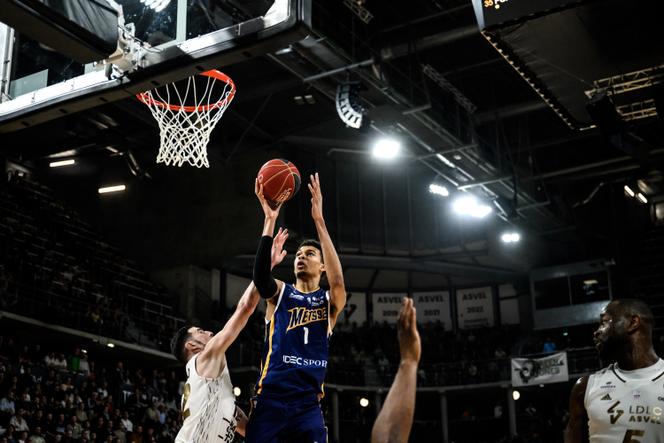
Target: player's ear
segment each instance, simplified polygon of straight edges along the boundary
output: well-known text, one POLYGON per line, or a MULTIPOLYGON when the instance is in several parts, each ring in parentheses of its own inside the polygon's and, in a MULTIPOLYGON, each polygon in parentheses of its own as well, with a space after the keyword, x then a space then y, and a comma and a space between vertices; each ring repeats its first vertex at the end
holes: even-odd
POLYGON ((642 323, 639 315, 631 315, 629 318, 629 322, 627 326, 627 333, 631 333, 639 329, 640 329, 642 323))

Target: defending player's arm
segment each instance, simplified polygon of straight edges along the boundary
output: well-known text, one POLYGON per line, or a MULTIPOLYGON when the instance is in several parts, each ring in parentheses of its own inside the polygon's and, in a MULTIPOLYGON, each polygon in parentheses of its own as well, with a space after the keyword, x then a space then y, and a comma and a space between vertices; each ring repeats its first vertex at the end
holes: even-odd
POLYGON ((248 418, 244 412, 240 408, 236 406, 236 410, 235 417, 237 425, 236 426, 236 432, 245 438, 246 431, 246 427, 248 422, 248 418))
MULTIPOLYGON (((249 318, 257 306, 260 299, 258 292, 252 281, 246 289, 239 301, 235 311, 222 330, 213 337, 207 344, 204 349, 199 355, 197 361, 197 369, 200 375, 206 377, 215 377, 223 367, 223 360, 226 349, 232 344, 246 324, 249 318)), ((268 265, 270 268, 280 264, 287 252, 283 250, 283 246, 288 237, 288 231, 280 228, 275 238, 268 256, 269 261, 268 265)))
POLYGON ((584 402, 585 394, 588 381, 588 376, 579 379, 573 387, 570 396, 570 417, 565 432, 564 439, 565 443, 586 443, 589 441, 588 430, 588 417, 584 402))
POLYGON ((323 215, 323 201, 318 172, 310 178, 309 189, 312 195, 311 202, 312 207, 311 211, 321 246, 325 271, 330 289, 330 324, 333 329, 338 316, 343 310, 346 303, 346 294, 342 267, 339 258, 327 229, 323 215))
POLYGON ((273 209, 269 204, 263 195, 263 189, 256 178, 255 187, 255 193, 262 207, 265 217, 263 230, 257 251, 253 271, 253 281, 261 297, 269 300, 275 298, 283 284, 272 276, 270 262, 270 252, 273 246, 273 237, 274 230, 279 213, 280 205, 273 209))
POLYGON ((371 437, 371 443, 406 443, 412 426, 414 414, 417 380, 417 369, 421 353, 421 344, 416 322, 416 311, 413 305, 413 300, 405 297, 398 321, 398 336, 401 359, 397 373, 380 412, 373 426, 371 437))

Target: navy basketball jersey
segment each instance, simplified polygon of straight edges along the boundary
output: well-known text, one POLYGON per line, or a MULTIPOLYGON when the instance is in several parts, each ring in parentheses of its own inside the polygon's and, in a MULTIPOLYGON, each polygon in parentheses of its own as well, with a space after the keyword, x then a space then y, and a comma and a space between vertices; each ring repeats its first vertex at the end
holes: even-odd
POLYGON ((266 322, 266 332, 261 361, 261 370, 256 390, 257 395, 265 394, 282 397, 299 396, 307 394, 322 394, 325 374, 328 361, 329 337, 331 330, 329 324, 329 293, 321 289, 308 293, 299 292, 293 285, 284 283, 272 319, 266 322))

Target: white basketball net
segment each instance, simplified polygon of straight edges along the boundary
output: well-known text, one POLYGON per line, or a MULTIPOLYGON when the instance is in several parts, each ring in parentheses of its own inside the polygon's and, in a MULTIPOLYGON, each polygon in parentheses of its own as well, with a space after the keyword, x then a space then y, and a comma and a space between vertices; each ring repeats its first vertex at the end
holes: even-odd
POLYGON ((199 75, 199 86, 194 76, 187 79, 186 87, 182 85, 169 84, 153 90, 138 94, 138 98, 149 107, 160 128, 160 147, 156 162, 171 165, 182 166, 185 162, 195 167, 209 167, 207 148, 211 133, 235 95, 235 86, 231 79, 217 71, 213 71, 221 75, 212 74, 208 71, 199 75), (207 79, 203 89, 200 79, 201 75, 207 79))

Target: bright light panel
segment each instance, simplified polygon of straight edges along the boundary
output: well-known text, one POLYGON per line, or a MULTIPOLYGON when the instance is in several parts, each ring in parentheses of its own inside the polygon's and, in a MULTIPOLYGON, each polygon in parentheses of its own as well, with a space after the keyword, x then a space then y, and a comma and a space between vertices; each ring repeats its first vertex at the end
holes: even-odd
POLYGON ((519 391, 515 390, 513 390, 512 395, 513 400, 515 400, 515 401, 519 400, 521 395, 519 391))
POLYGON ((68 160, 64 160, 52 162, 49 163, 49 166, 53 168, 74 165, 76 160, 72 159, 66 159, 68 160))
POLYGON ((107 342, 107 347, 112 348, 116 347, 115 346, 115 344, 111 342, 109 342, 108 344, 107 342))
POLYGON ((101 194, 109 193, 118 192, 124 191, 126 189, 126 185, 118 185, 114 186, 104 187, 98 189, 98 193, 101 194))
POLYGON ((485 204, 479 202, 474 196, 467 195, 456 198, 453 203, 453 207, 454 211, 461 215, 467 215, 476 218, 484 218, 492 212, 492 208, 485 204))
POLYGON ((630 197, 635 197, 635 192, 627 185, 625 185, 624 188, 625 193, 630 197))
POLYGON ((644 204, 648 202, 648 200, 645 195, 639 192, 640 193, 636 194, 636 198, 642 203, 644 203, 644 204))
POLYGON ((145 3, 144 4, 157 12, 159 12, 165 8, 170 2, 172 0, 141 0, 141 3, 145 3))
POLYGON ((374 144, 372 152, 374 157, 384 159, 392 159, 396 157, 399 153, 401 146, 400 142, 396 140, 384 138, 385 139, 380 139, 374 144))
POLYGON ((368 407, 369 403, 369 400, 366 398, 361 398, 359 404, 360 402, 360 406, 364 408, 368 407))
POLYGON ((435 184, 430 184, 429 187, 429 192, 433 194, 439 195, 445 197, 449 196, 449 192, 445 186, 443 186, 435 184))
POLYGON ((233 388, 234 395, 237 397, 241 395, 241 388, 236 386, 236 387, 233 388))
POLYGON ((501 235, 501 240, 505 243, 515 243, 520 241, 520 234, 515 232, 506 232, 501 235))

